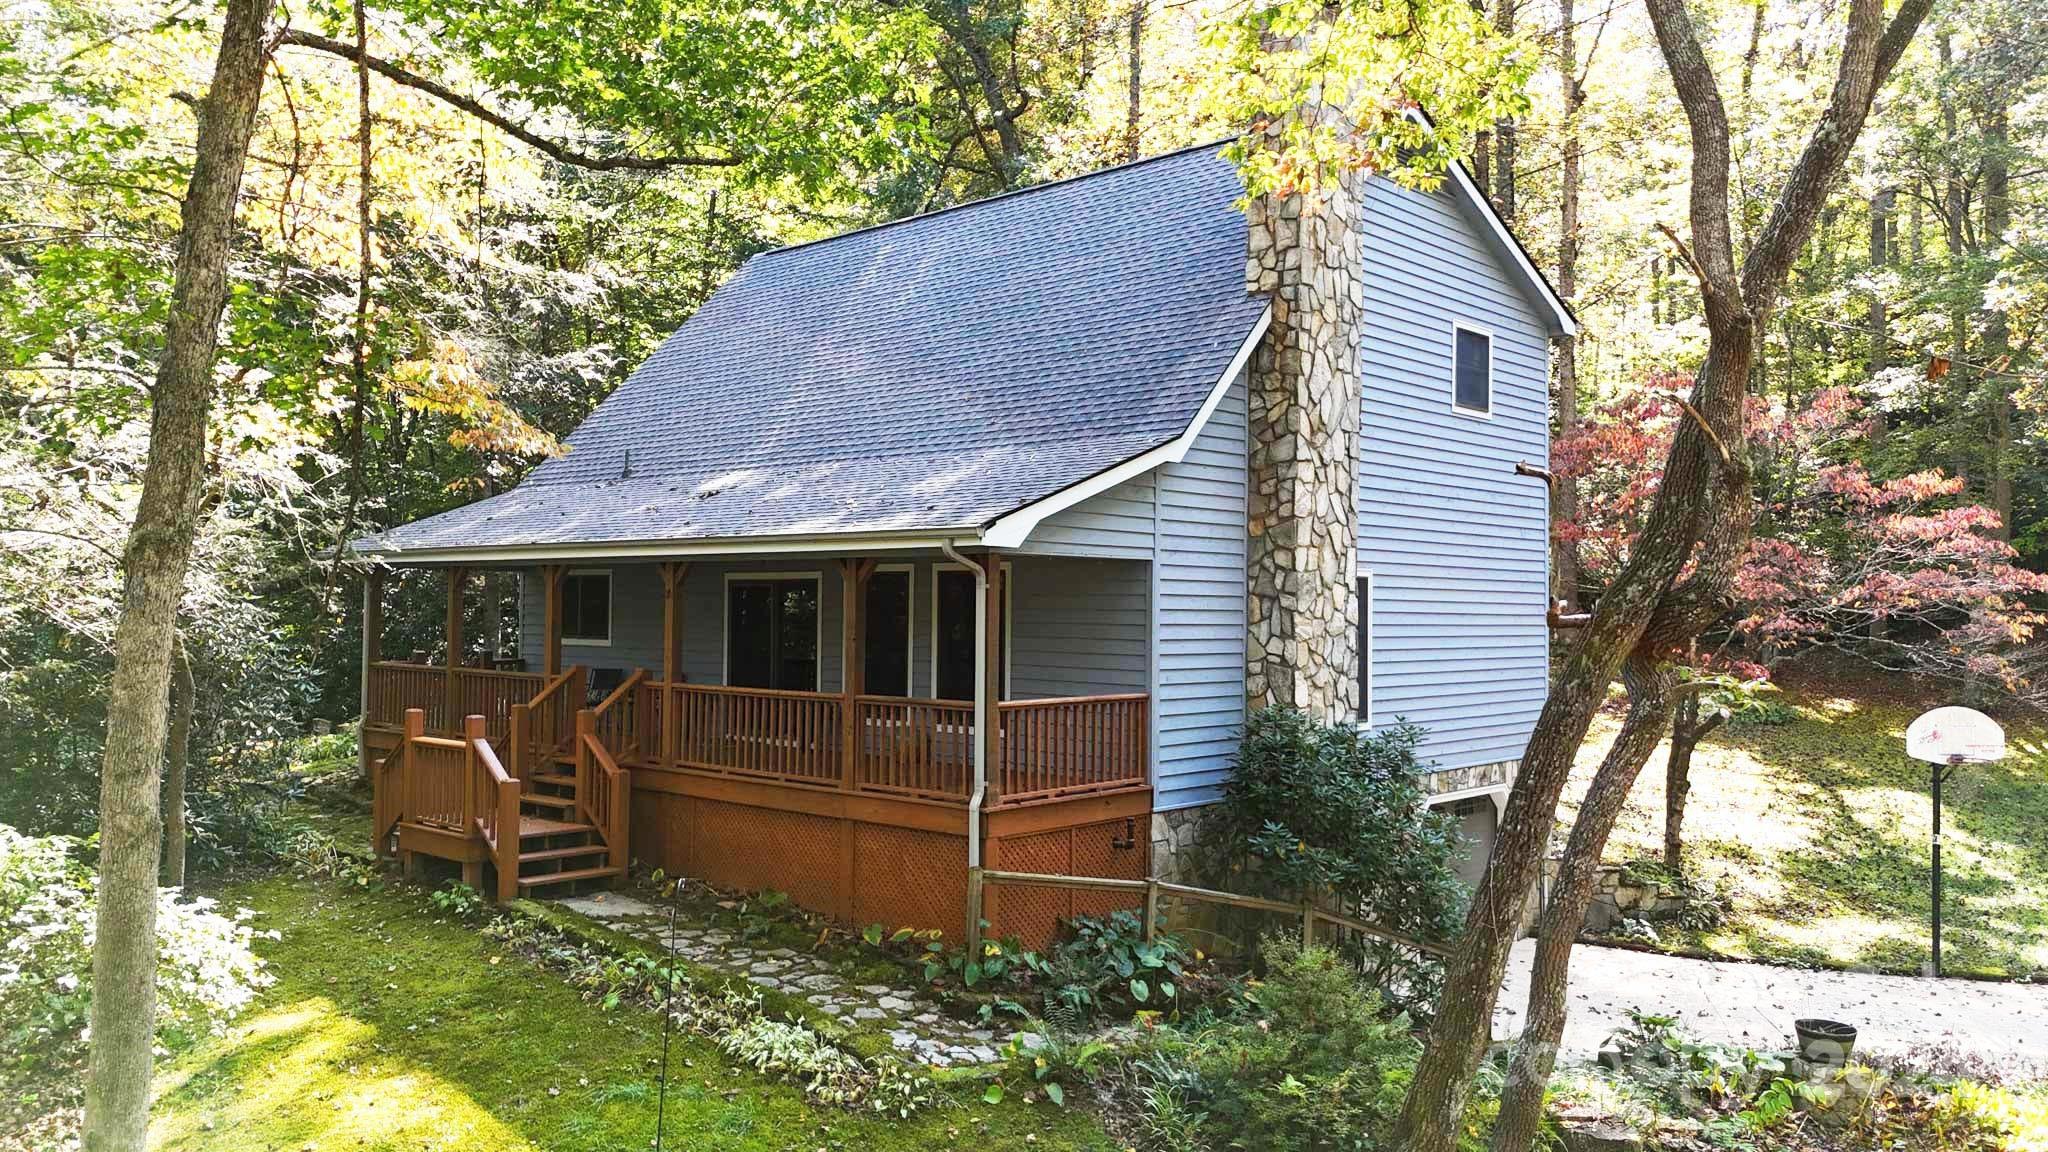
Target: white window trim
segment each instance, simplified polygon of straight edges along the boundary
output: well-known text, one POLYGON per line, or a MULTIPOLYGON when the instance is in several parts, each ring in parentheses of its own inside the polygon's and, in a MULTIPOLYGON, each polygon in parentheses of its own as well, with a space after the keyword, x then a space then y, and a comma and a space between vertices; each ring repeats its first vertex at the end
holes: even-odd
MULTIPOLYGON (((803 571, 754 571, 725 573, 721 602, 721 631, 722 635, 720 677, 720 686, 730 686, 730 589, 733 582, 776 580, 786 581, 808 579, 815 584, 818 608, 816 626, 817 636, 815 651, 818 655, 812 692, 822 692, 825 612, 822 590, 823 573, 819 570, 803 571)), ((844 658, 842 654, 842 675, 844 675, 844 658)))
MULTIPOLYGON (((938 628, 939 595, 937 589, 938 574, 942 571, 972 572, 967 566, 950 561, 936 561, 931 564, 932 593, 929 614, 929 698, 937 700, 938 628)), ((1014 596, 1014 566, 1010 560, 1002 559, 1000 565, 1003 581, 1004 612, 1002 626, 1003 685, 1013 685, 1012 664, 1015 611, 1014 596)), ((1002 700, 1001 686, 997 686, 996 699, 1002 700)))
POLYGON ((567 582, 569 578, 580 577, 603 576, 606 584, 606 610, 605 633, 602 638, 572 636, 568 634, 566 618, 562 624, 563 631, 559 642, 566 646, 572 645, 582 647, 609 647, 613 644, 616 582, 612 570, 599 568, 571 569, 564 573, 563 604, 567 603, 567 582))
POLYGON ((1357 725, 1363 729, 1370 729, 1375 721, 1371 702, 1371 689, 1377 678, 1372 675, 1372 661, 1375 649, 1376 613, 1373 604, 1378 592, 1375 573, 1368 569, 1357 568, 1354 560, 1353 587, 1361 580, 1366 581, 1366 594, 1360 601, 1359 608, 1361 623, 1359 640, 1362 646, 1361 657, 1368 673, 1365 683, 1361 684, 1357 725))
POLYGON ((1493 418, 1493 405, 1495 398, 1495 351, 1497 342, 1493 332, 1478 325, 1462 321, 1452 321, 1450 337, 1450 366, 1449 389, 1452 412, 1469 418, 1489 420, 1493 418), (1467 407, 1457 402, 1457 337, 1460 332, 1469 332, 1486 338, 1488 349, 1487 374, 1487 407, 1482 409, 1467 407))
MULTIPOLYGON (((905 634, 905 699, 915 699, 915 626, 917 619, 915 607, 917 582, 915 565, 910 563, 877 564, 873 572, 901 572, 907 576, 907 600, 904 626, 905 634)), ((842 677, 849 662, 848 654, 842 651, 842 677)), ((863 684, 864 695, 866 691, 867 685, 863 684)), ((867 637, 862 639, 865 646, 867 637)))

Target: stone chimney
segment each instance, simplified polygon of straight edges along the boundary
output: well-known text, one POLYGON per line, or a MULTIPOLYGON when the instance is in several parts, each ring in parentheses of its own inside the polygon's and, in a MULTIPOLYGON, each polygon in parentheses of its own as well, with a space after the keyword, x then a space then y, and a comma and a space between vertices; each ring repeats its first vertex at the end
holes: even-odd
MULTIPOLYGON (((1250 511, 1249 515, 1247 693, 1249 707, 1291 706, 1329 720, 1356 715, 1358 609, 1353 569, 1361 399, 1359 365, 1363 302, 1360 194, 1366 176, 1352 172, 1309 197, 1268 195, 1248 205, 1247 290, 1271 299, 1272 324, 1250 363, 1248 386, 1250 511)), ((1261 146, 1279 147, 1280 126, 1270 126, 1261 146)))

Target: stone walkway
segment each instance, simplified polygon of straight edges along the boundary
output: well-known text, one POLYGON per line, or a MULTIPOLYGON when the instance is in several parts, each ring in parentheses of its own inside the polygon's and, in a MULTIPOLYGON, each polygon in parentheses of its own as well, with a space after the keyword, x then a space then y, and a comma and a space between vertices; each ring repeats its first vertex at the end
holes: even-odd
MULTIPOLYGON (((1629 1007, 1678 1017, 1684 1028, 1703 1039, 1767 1050, 1790 1046, 1795 1018, 1824 1017, 1857 1025, 1859 1049, 1897 1053, 1922 1045, 1951 1044, 2003 1064, 2048 1070, 2048 986, 1793 968, 1754 963, 1713 961, 1582 944, 1574 946, 1568 989, 1568 1020, 1562 1043, 1566 1058, 1590 1059, 1610 1032, 1626 1022, 1629 1007)), ((1522 940, 1513 950, 1494 1020, 1495 1039, 1511 1039, 1525 1007, 1534 941, 1522 940)))
POLYGON ((695 963, 738 976, 764 988, 800 997, 835 1017, 842 1025, 884 1031, 895 1048, 909 1058, 938 1067, 997 1063, 1014 1032, 984 1028, 946 1014, 938 1005, 910 987, 879 983, 854 985, 833 971, 825 959, 788 948, 754 948, 727 931, 677 923, 672 949, 665 910, 624 892, 607 892, 558 900, 557 904, 695 963))

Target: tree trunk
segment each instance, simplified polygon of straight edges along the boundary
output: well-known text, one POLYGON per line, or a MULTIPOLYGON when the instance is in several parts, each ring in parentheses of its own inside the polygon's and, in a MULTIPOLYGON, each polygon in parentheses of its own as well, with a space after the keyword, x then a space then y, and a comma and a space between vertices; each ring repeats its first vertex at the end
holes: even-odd
MULTIPOLYGON (((1578 220, 1582 152, 1579 115, 1584 103, 1584 88, 1576 53, 1574 0, 1561 0, 1558 51, 1565 100, 1560 178, 1560 221, 1556 289, 1568 307, 1575 299, 1579 245, 1578 220)), ((1554 407, 1559 438, 1574 434, 1578 420, 1578 368, 1576 338, 1568 334, 1558 339, 1555 355, 1554 407)), ((1575 609, 1580 602, 1580 574, 1576 545, 1553 534, 1553 596, 1575 609)), ((1573 522, 1578 516, 1577 477, 1559 476, 1554 490, 1552 515, 1555 522, 1573 522)))
MULTIPOLYGON (((1516 209, 1516 123, 1510 116, 1496 121, 1494 129, 1493 184, 1491 192, 1496 210, 1505 222, 1513 225, 1516 209)), ((1513 36, 1517 15, 1517 0, 1497 0, 1494 25, 1503 36, 1513 36)))
POLYGON ((1699 743, 1727 719, 1725 711, 1711 714, 1703 721, 1699 719, 1699 703, 1696 695, 1688 694, 1680 703, 1673 721, 1671 747, 1667 760, 1666 781, 1666 807, 1664 829, 1663 856, 1666 869, 1675 877, 1683 873, 1683 821, 1690 790, 1690 768, 1693 755, 1699 743))
POLYGON ((1604 847, 1640 771, 1660 741, 1671 718, 1676 678, 1671 666, 1635 656, 1623 671, 1631 702, 1624 723, 1590 785, 1574 823, 1557 881, 1541 918, 1524 1024, 1511 1060, 1490 1145, 1491 1152, 1527 1152, 1541 1124, 1543 1103, 1565 1023, 1570 951, 1579 934, 1598 874, 1604 847))
POLYGON ((171 692, 164 783, 164 827, 162 882, 165 886, 182 888, 186 881, 186 822, 185 805, 191 734, 195 704, 195 688, 190 656, 183 639, 178 637, 171 672, 171 692))
POLYGON ((1838 74, 1827 108, 1792 167, 1754 247, 1738 272, 1733 256, 1728 196, 1730 166, 1728 122, 1712 72, 1682 0, 1645 0, 1648 12, 1691 131, 1690 241, 1682 251, 1700 283, 1709 342, 1652 507, 1627 561, 1599 602, 1562 665, 1527 746, 1486 871, 1472 899, 1463 935, 1445 964, 1445 977, 1392 1142, 1406 1152, 1449 1152, 1454 1147, 1471 1082, 1488 1045, 1492 1011, 1512 941, 1554 823, 1558 798, 1592 717, 1622 661, 1650 636, 1648 655, 1678 649, 1726 596, 1728 580, 1748 538, 1751 498, 1744 409, 1755 342, 1867 117, 1871 99, 1925 16, 1931 0, 1905 0, 1888 28, 1881 0, 1852 0, 1838 74), (1675 590, 1673 584, 1697 544, 1699 574, 1675 590))
POLYGON ((1142 90, 1142 50, 1146 0, 1132 0, 1129 16, 1128 39, 1128 57, 1129 65, 1127 119, 1125 134, 1125 160, 1136 160, 1141 156, 1142 90))
MULTIPOLYGON (((1989 505, 1999 518, 1997 538, 2010 542, 2013 505, 2011 394, 2014 377, 2007 371, 2011 344, 2009 322, 2004 308, 1985 308, 1983 316, 1982 378, 1980 387, 1987 416, 1988 475, 1989 505)), ((2010 112, 2003 106, 1993 108, 1986 117, 1981 168, 1983 194, 1981 246, 1994 270, 2003 264, 2004 237, 2011 225, 2010 176, 2010 112)))
POLYGON ((101 783, 100 854, 83 1144, 85 1152, 141 1152, 145 1145, 154 1019, 156 877, 160 853, 159 774, 164 745, 172 647, 182 587, 194 540, 205 473, 206 423, 238 196, 262 85, 270 0, 229 0, 212 85, 200 108, 194 165, 183 207, 174 288, 152 400, 151 437, 140 498, 125 550, 123 604, 117 628, 101 783))

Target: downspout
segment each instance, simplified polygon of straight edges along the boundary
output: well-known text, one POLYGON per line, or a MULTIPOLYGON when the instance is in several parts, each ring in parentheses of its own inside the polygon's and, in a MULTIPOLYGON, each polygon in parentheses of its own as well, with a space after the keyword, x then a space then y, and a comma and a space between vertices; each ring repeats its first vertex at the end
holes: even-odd
POLYGON ((974 573, 976 589, 975 606, 975 647, 976 655, 974 681, 975 721, 972 761, 972 785, 967 802, 967 865, 971 872, 982 866, 982 812, 985 799, 987 775, 986 751, 993 718, 987 683, 988 649, 987 590, 988 570, 959 552, 951 539, 942 539, 939 544, 943 554, 974 573))

